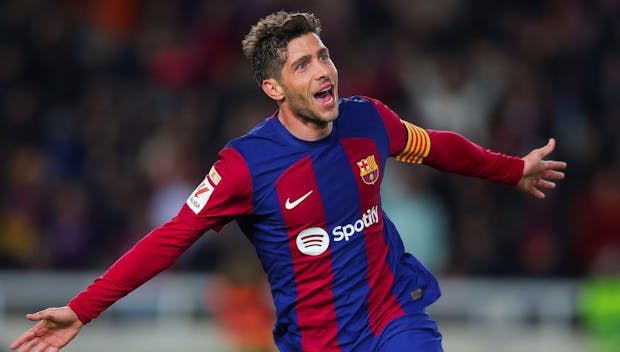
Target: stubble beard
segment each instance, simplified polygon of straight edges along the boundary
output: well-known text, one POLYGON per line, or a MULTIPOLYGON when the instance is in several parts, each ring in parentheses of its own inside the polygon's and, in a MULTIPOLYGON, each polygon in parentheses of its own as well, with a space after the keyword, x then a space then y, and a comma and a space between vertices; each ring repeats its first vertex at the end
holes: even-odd
POLYGON ((306 97, 298 97, 293 100, 289 100, 290 107, 292 113, 296 116, 303 122, 307 124, 312 124, 318 127, 326 127, 329 123, 334 121, 337 117, 337 112, 335 117, 325 117, 318 113, 312 110, 312 106, 313 102, 308 100, 306 97))

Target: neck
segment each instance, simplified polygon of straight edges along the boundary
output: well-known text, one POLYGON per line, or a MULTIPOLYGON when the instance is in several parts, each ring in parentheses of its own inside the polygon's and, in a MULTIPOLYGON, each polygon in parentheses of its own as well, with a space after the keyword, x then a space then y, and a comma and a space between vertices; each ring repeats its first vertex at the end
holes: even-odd
POLYGON ((306 141, 317 141, 326 137, 331 133, 333 126, 333 121, 323 121, 313 120, 296 115, 281 106, 277 116, 282 125, 292 134, 299 139, 306 141))

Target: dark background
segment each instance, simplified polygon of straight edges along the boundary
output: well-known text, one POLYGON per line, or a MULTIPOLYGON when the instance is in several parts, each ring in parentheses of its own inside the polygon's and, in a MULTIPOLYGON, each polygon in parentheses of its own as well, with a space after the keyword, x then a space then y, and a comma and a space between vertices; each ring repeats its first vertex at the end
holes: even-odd
MULTIPOLYGON (((339 69, 341 96, 360 94, 379 98, 406 119, 426 128, 455 130, 487 148, 519 156, 555 137, 559 143, 552 157, 569 162, 566 179, 542 202, 505 186, 437 172, 423 166, 395 167, 383 201, 395 210, 394 220, 415 231, 408 246, 438 274, 474 276, 581 277, 590 274, 619 274, 620 268, 620 113, 620 2, 608 0, 508 1, 439 0, 431 1, 318 1, 300 7, 299 1, 142 1, 138 0, 66 1, 0 1, 0 269, 104 269, 148 231, 173 216, 210 167, 218 152, 230 138, 238 137, 277 108, 258 88, 241 53, 240 43, 253 22, 278 9, 312 11, 323 21, 322 37, 339 69), (409 219, 404 209, 415 211, 409 219)), ((227 226, 221 235, 209 233, 184 255, 173 270, 215 270, 230 254, 249 247, 235 226, 227 226)))

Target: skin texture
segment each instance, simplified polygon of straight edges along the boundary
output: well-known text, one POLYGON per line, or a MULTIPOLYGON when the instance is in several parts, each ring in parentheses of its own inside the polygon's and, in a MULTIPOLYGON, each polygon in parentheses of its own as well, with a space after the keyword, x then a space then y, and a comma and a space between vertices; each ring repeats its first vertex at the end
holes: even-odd
POLYGON ((33 351, 36 352, 42 352, 46 350, 49 352, 57 352, 71 341, 79 332, 83 325, 79 320, 76 314, 69 307, 49 308, 36 313, 26 315, 26 319, 39 322, 25 332, 16 340, 10 346, 11 350, 19 348, 19 352, 33 351))
POLYGON ((303 140, 312 141, 324 138, 331 132, 333 122, 338 116, 338 72, 319 36, 313 33, 308 33, 290 41, 287 46, 287 59, 282 68, 280 77, 265 79, 262 83, 262 88, 266 95, 278 103, 279 111, 278 117, 284 126, 294 135, 303 140), (327 105, 322 104, 315 98, 315 94, 326 88, 331 88, 331 103, 327 105))
POLYGON ((562 179, 566 176, 559 170, 563 170, 568 166, 565 162, 549 160, 543 160, 555 149, 556 141, 552 137, 545 146, 534 150, 522 158, 524 161, 524 168, 523 175, 516 187, 522 191, 530 194, 539 199, 545 199, 544 189, 554 189, 556 185, 553 181, 562 179))

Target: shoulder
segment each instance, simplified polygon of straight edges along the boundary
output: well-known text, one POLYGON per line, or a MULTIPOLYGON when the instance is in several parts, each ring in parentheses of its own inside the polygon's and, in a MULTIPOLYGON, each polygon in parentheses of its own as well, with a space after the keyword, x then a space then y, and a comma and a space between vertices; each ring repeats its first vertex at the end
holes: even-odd
POLYGON ((386 115, 395 115, 390 109, 379 100, 364 96, 353 96, 348 98, 342 98, 340 101, 340 114, 339 118, 340 122, 346 124, 365 125, 369 128, 376 128, 376 124, 383 125, 386 115))
POLYGON ((228 142, 227 147, 233 148, 243 155, 252 154, 252 152, 272 148, 277 145, 281 144, 281 140, 277 136, 277 132, 274 126, 273 116, 266 119, 247 133, 228 142))
POLYGON ((383 117, 386 115, 398 115, 381 101, 377 99, 365 96, 353 96, 348 98, 342 98, 340 102, 340 111, 341 115, 346 115, 352 112, 357 114, 362 113, 369 114, 375 116, 379 116, 383 117))
POLYGON ((343 109, 349 109, 372 108, 373 105, 372 102, 374 99, 363 96, 350 96, 352 97, 341 98, 339 102, 341 111, 341 113, 343 109))
POLYGON ((353 96, 340 99, 340 103, 345 104, 350 106, 354 106, 363 107, 361 106, 375 107, 380 105, 385 106, 385 104, 378 99, 366 96, 359 95, 361 96, 353 96))
POLYGON ((372 100, 373 99, 365 96, 351 96, 349 97, 340 98, 340 103, 349 104, 368 104, 370 100, 372 100))
POLYGON ((359 134, 364 134, 380 142, 384 145, 389 145, 389 150, 392 154, 400 152, 406 140, 407 136, 405 129, 398 114, 391 109, 380 100, 364 96, 357 96, 343 99, 341 111, 343 130, 359 134))
POLYGON ((293 152, 289 141, 286 135, 280 130, 283 128, 278 122, 277 117, 270 117, 258 125, 245 135, 231 140, 225 148, 234 150, 247 166, 253 176, 273 169, 274 165, 287 160, 289 155, 293 152))
POLYGON ((349 120, 353 120, 358 123, 367 120, 375 119, 378 115, 378 111, 370 98, 359 96, 351 96, 353 97, 341 98, 339 102, 339 120, 345 121, 349 120))
POLYGON ((241 144, 246 143, 251 140, 263 137, 271 134, 272 130, 270 125, 274 116, 270 116, 257 125, 248 132, 242 136, 232 139, 228 144, 241 144))

